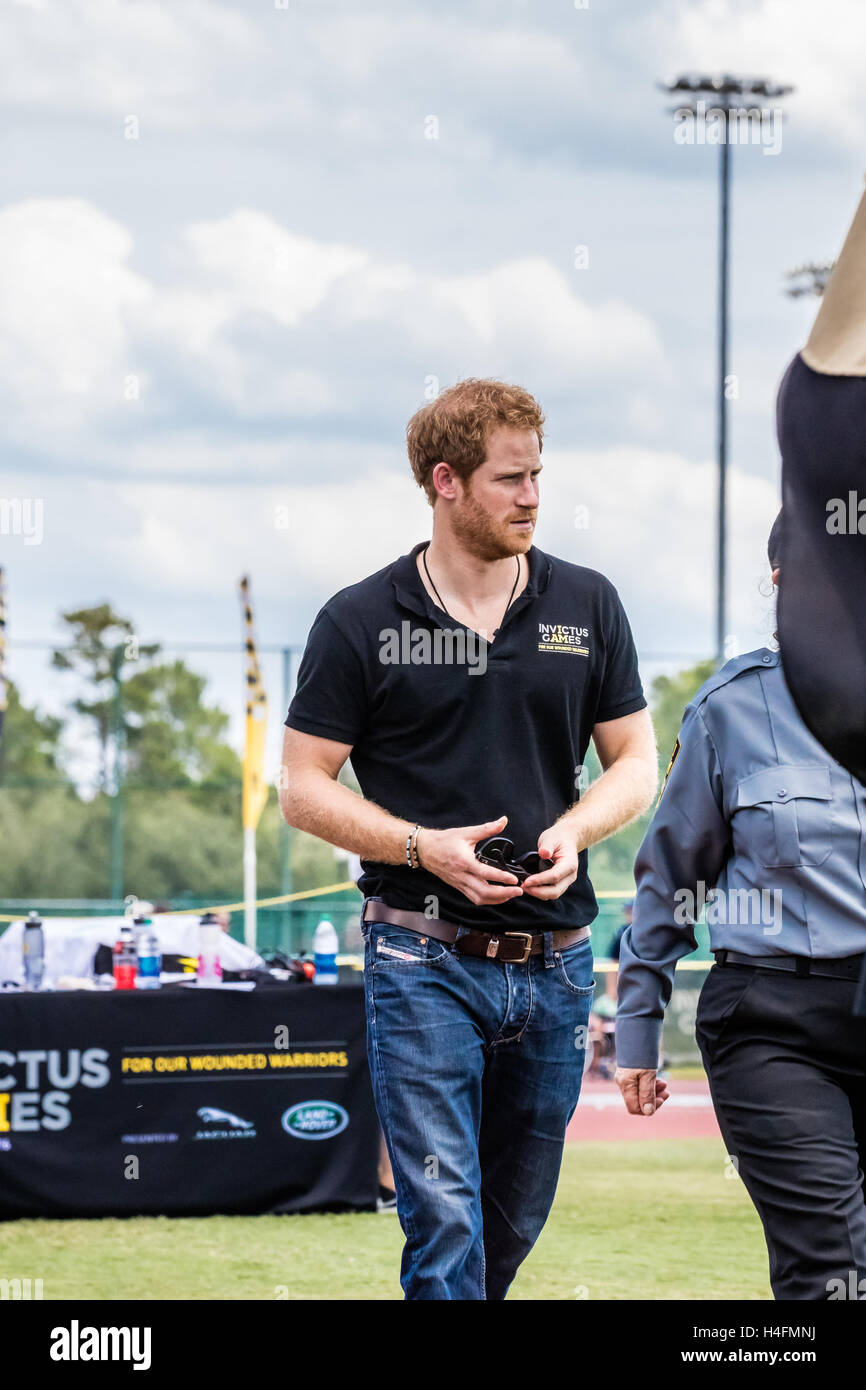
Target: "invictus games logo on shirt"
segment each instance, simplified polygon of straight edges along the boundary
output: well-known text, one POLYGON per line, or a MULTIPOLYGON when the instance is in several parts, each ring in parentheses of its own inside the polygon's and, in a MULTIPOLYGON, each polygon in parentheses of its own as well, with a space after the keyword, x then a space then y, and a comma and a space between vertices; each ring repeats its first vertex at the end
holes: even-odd
POLYGON ((470 675, 484 673, 487 665, 487 640, 472 629, 413 628, 409 620, 402 620, 399 631, 394 628, 383 628, 379 634, 379 661, 386 665, 445 665, 468 666, 470 675))
POLYGON ((551 624, 539 623, 539 651, 552 651, 585 656, 589 656, 589 648, 588 644, 589 630, 585 627, 562 624, 551 624))
POLYGON ((285 1131, 294 1137, 307 1140, 318 1140, 330 1138, 343 1131, 349 1125, 349 1115, 343 1107, 333 1102, 321 1101, 311 1101, 296 1104, 283 1113, 281 1123, 285 1131))

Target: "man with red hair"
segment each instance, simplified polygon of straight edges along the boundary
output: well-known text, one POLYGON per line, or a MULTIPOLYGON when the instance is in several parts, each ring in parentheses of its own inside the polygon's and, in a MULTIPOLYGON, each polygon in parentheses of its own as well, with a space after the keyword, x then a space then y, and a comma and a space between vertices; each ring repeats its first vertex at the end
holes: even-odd
POLYGON ((543 414, 524 389, 493 380, 466 380, 444 392, 412 417, 407 433, 411 470, 433 506, 433 539, 329 600, 313 623, 286 725, 281 804, 286 821, 361 856, 369 1058, 377 1107, 392 1162, 399 1215, 405 1236, 401 1284, 410 1299, 502 1299, 546 1220, 556 1187, 566 1127, 578 1101, 593 980, 589 924, 598 910, 587 872, 587 849, 647 809, 657 784, 655 746, 629 626, 615 589, 601 574, 545 554, 532 545, 539 502, 543 414), (605 772, 583 797, 580 775, 591 738, 605 772), (339 783, 337 776, 350 754, 362 795, 339 783))

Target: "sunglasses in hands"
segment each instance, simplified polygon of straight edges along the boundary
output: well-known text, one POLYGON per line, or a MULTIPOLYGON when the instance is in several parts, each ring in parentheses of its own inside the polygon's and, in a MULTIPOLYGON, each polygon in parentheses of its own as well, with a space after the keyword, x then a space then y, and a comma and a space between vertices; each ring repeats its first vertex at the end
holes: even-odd
POLYGON ((536 851, 529 851, 521 855, 516 854, 513 842, 505 836, 495 836, 478 843, 475 850, 476 858, 482 863, 513 874, 518 880, 521 890, 538 899, 553 900, 561 896, 576 878, 579 867, 579 851, 571 835, 564 834, 561 839, 556 837, 553 844, 555 858, 545 858, 536 851))
POLYGON ((508 837, 496 836, 485 840, 476 846, 475 853, 477 859, 482 863, 513 874, 521 884, 529 877, 553 868, 554 861, 542 858, 537 851, 529 851, 519 856, 515 855, 515 846, 508 837))

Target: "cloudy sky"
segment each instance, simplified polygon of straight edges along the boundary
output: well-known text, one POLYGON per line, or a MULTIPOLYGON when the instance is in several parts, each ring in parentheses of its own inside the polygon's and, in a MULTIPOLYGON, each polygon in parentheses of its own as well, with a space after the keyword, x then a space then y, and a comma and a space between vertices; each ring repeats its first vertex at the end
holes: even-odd
MULTIPOLYGON (((784 365, 804 340, 816 303, 784 295, 786 269, 835 255, 862 187, 866 5, 853 0, 528 0, 64 0, 8 0, 0 12, 0 90, 4 151, 0 229, 0 497, 39 502, 42 536, 0 535, 9 602, 10 674, 47 710, 72 695, 31 643, 56 639, 58 610, 110 600, 148 640, 163 640, 212 677, 212 696, 240 713, 240 661, 191 647, 239 640, 238 576, 250 572, 262 643, 302 645, 315 611, 333 591, 385 564, 429 533, 429 509, 407 473, 404 424, 429 391, 468 375, 497 375, 527 385, 549 418, 538 544, 552 553, 608 572, 624 597, 647 672, 710 653, 714 635, 714 368, 718 149, 676 144, 670 102, 655 83, 683 71, 733 71, 794 84, 775 143, 733 149, 730 633, 739 651, 761 644, 769 630, 763 543, 779 497, 773 397, 784 365)), ((280 660, 266 659, 275 749, 282 705, 280 660)))

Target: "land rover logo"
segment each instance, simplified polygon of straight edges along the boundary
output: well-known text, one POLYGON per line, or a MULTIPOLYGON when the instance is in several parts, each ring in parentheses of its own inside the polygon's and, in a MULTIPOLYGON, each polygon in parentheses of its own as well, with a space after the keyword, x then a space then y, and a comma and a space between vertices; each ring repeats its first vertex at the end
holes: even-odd
POLYGON ((301 1139, 319 1140, 331 1138, 345 1129, 349 1122, 349 1116, 346 1110, 338 1104, 326 1101, 307 1101, 293 1106, 284 1112, 281 1122, 284 1129, 288 1134, 301 1139))

